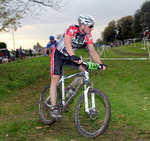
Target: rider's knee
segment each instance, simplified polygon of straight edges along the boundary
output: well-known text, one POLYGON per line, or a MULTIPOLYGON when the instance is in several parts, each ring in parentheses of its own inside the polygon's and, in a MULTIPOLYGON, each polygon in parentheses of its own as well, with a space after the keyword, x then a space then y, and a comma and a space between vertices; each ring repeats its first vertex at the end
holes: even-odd
POLYGON ((58 83, 60 78, 60 76, 58 75, 54 75, 52 76, 51 77, 51 83, 58 83))

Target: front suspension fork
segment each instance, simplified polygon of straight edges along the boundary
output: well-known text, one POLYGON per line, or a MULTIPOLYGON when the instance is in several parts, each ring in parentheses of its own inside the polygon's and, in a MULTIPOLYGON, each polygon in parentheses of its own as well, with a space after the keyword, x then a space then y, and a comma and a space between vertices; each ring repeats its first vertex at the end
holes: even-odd
POLYGON ((91 87, 90 85, 87 89, 86 87, 86 83, 84 86, 84 90, 85 104, 85 109, 86 113, 90 114, 88 113, 90 113, 90 109, 93 109, 95 108, 95 95, 93 92, 91 95, 91 105, 92 103, 91 108, 89 108, 89 103, 88 96, 88 92, 91 87))

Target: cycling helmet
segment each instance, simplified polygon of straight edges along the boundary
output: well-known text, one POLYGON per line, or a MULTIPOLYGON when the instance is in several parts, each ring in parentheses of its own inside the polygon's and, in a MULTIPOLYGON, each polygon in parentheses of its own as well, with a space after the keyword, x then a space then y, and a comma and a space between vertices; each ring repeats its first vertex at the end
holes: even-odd
POLYGON ((54 36, 50 36, 49 38, 50 40, 54 40, 54 36))
POLYGON ((78 20, 79 25, 83 24, 88 26, 93 25, 94 25, 94 18, 92 16, 88 15, 79 15, 78 20))

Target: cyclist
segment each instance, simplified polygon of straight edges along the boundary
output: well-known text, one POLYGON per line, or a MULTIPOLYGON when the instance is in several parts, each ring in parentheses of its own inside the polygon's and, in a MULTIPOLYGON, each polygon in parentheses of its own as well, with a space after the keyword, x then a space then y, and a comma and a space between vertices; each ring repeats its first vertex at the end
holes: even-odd
POLYGON ((148 39, 150 37, 149 30, 146 30, 143 34, 143 38, 146 39, 148 39))
POLYGON ((50 53, 52 53, 53 48, 57 42, 52 34, 49 38, 50 40, 47 45, 45 49, 44 57, 45 56, 47 55, 47 50, 50 49, 50 53))
MULTIPOLYGON (((79 25, 72 25, 68 27, 63 35, 59 41, 53 49, 51 60, 51 81, 50 94, 52 109, 51 113, 51 117, 55 119, 60 118, 62 117, 55 106, 56 102, 56 88, 59 82, 61 72, 65 57, 70 56, 71 60, 68 61, 66 65, 71 68, 74 69, 81 70, 79 71, 83 71, 85 70, 83 66, 81 64, 81 59, 75 55, 74 51, 79 48, 84 44, 86 43, 89 51, 94 61, 102 66, 104 71, 106 68, 106 66, 103 66, 103 65, 99 57, 99 56, 95 50, 93 44, 93 39, 91 33, 91 32, 94 28, 94 20, 92 16, 88 15, 79 15, 78 20, 79 25)), ((77 77, 74 81, 76 82, 75 83, 79 80, 76 79, 82 79, 77 77)), ((73 84, 74 82, 70 83, 73 84)))
POLYGON ((145 46, 146 41, 147 42, 150 37, 149 30, 145 29, 147 30, 143 33, 143 38, 144 48, 142 49, 146 49, 145 46))

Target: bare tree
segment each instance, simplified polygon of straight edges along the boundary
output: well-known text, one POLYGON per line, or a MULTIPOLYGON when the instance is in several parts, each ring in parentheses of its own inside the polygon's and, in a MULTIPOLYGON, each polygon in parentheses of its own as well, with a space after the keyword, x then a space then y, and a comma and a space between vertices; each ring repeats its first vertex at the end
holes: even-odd
POLYGON ((61 6, 61 0, 0 0, 0 32, 5 31, 9 32, 12 26, 16 31, 18 26, 21 26, 20 19, 21 19, 29 15, 31 15, 33 17, 37 17, 44 9, 44 7, 49 7, 55 10, 59 10, 61 6))

